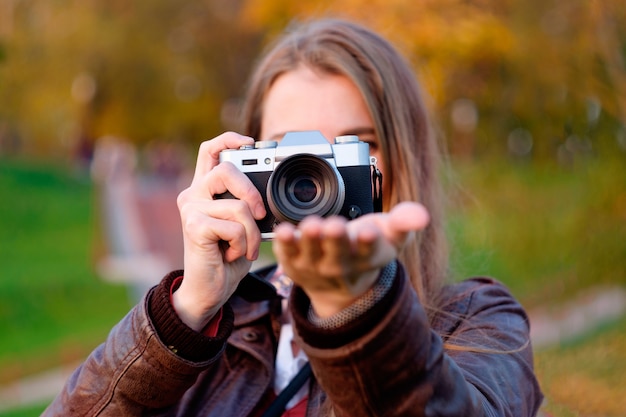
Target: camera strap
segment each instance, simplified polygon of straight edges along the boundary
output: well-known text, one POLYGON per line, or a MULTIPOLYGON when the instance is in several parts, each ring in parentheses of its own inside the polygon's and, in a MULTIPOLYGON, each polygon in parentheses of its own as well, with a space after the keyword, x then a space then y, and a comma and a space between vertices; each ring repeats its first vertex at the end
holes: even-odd
POLYGON ((308 361, 300 370, 296 376, 289 383, 272 403, 262 416, 263 417, 279 417, 284 413, 286 406, 289 401, 299 390, 306 382, 312 374, 311 364, 308 361))
POLYGON ((372 169, 372 178, 373 202, 374 212, 382 212, 383 207, 382 206, 383 202, 382 197, 382 172, 378 169, 377 164, 377 159, 374 157, 370 157, 370 162, 372 169))

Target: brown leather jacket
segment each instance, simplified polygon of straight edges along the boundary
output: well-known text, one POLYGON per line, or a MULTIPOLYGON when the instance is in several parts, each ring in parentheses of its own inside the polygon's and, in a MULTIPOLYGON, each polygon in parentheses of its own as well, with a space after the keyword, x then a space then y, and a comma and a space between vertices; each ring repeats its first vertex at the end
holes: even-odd
MULTIPOLYGON (((543 397, 534 374, 528 319, 522 308, 502 285, 488 278, 476 278, 443 288, 444 306, 430 324, 402 268, 398 268, 392 289, 376 306, 349 325, 335 331, 325 331, 307 322, 308 300, 301 290, 295 289, 290 303, 300 343, 312 365, 314 376, 310 389, 307 415, 370 416, 535 416, 543 397)), ((280 302, 277 298, 255 302, 246 301, 267 290, 252 280, 244 280, 239 293, 226 306, 217 337, 210 338, 191 331, 178 320, 169 302, 169 289, 173 279, 181 272, 173 272, 148 294, 111 332, 105 343, 98 347, 68 380, 62 392, 44 412, 44 416, 112 416, 151 415, 184 416, 249 416, 261 409, 272 384, 280 302)))

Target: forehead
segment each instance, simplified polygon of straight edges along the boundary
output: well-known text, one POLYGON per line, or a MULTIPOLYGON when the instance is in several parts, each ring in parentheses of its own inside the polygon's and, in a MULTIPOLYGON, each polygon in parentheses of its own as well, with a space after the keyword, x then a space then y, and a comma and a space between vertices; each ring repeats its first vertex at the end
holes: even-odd
POLYGON ((368 109, 361 93, 353 81, 342 75, 338 75, 312 70, 304 66, 300 66, 295 70, 284 73, 275 80, 265 96, 263 107, 261 139, 267 139, 288 131, 301 130, 320 130, 327 138, 336 136, 347 129, 369 127, 373 125, 368 109))

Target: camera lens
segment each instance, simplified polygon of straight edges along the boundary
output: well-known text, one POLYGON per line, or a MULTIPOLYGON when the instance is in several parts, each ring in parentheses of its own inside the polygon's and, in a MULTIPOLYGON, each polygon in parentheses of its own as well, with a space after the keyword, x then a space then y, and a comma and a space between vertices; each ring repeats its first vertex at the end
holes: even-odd
POLYGON ((300 202, 307 203, 311 202, 316 196, 318 187, 314 181, 309 178, 301 178, 294 181, 293 185, 293 189, 291 193, 296 200, 300 202))
POLYGON ((315 155, 305 154, 297 154, 284 159, 276 168, 269 179, 267 187, 267 197, 270 210, 279 221, 287 221, 293 223, 297 223, 307 216, 314 214, 324 217, 339 213, 345 200, 345 188, 343 180, 337 169, 324 159, 315 155))

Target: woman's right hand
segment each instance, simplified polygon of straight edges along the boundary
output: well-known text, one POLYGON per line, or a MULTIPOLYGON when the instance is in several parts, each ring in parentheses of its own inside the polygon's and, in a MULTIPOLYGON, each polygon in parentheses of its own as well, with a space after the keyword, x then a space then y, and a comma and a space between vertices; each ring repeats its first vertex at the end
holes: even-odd
POLYGON ((181 192, 177 200, 182 222, 184 245, 184 279, 173 297, 174 308, 183 322, 195 330, 201 331, 231 296, 258 256, 261 238, 256 222, 264 217, 266 213, 261 195, 248 178, 231 163, 219 164, 219 153, 225 149, 236 149, 243 145, 254 144, 254 139, 231 132, 227 132, 209 141, 202 143, 199 150, 194 176, 190 187, 181 192), (238 199, 215 199, 214 196, 228 191, 238 199))

